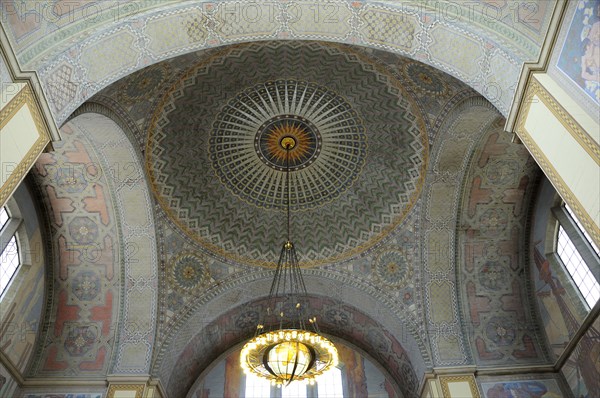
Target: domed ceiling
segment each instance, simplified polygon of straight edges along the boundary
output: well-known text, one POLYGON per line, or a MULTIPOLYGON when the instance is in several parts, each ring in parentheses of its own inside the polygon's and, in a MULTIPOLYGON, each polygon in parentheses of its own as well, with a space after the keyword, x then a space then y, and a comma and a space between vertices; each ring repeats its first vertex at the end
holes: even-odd
MULTIPOLYGON (((171 221, 202 246, 219 255, 245 263, 268 265, 275 259, 284 233, 284 186, 285 150, 281 142, 287 136, 295 144, 290 151, 290 195, 294 238, 298 242, 304 266, 346 258, 371 247, 402 221, 417 200, 425 175, 428 145, 422 113, 397 78, 372 59, 348 48, 313 44, 284 43, 238 46, 214 55, 190 68, 171 85, 155 110, 148 131, 146 166, 156 198, 171 221)), ((426 85, 434 83, 424 78, 426 85)))
MULTIPOLYGON (((419 62, 374 49, 320 42, 265 41, 189 53, 148 67, 107 87, 80 108, 65 128, 65 143, 54 162, 70 162, 83 144, 101 163, 114 204, 114 242, 124 242, 122 258, 144 264, 131 272, 155 268, 158 286, 142 275, 138 281, 125 276, 114 309, 121 303, 147 303, 152 352, 145 356, 126 339, 138 339, 137 328, 126 329, 118 349, 116 370, 135 356, 144 375, 149 372, 183 397, 203 370, 220 355, 252 334, 252 325, 243 322, 253 311, 249 304, 265 297, 273 272, 259 267, 274 264, 285 235, 284 182, 284 143, 291 142, 291 177, 292 237, 299 250, 306 280, 316 308, 323 309, 327 299, 336 303, 336 314, 325 311, 326 332, 337 338, 354 342, 386 367, 390 344, 406 357, 404 368, 391 373, 407 397, 418 389, 418 376, 435 366, 465 366, 479 360, 488 365, 506 365, 512 357, 488 360, 484 351, 497 347, 490 326, 496 319, 477 314, 470 306, 476 291, 464 279, 462 253, 469 253, 470 239, 490 232, 501 245, 511 290, 477 290, 477 300, 486 294, 484 310, 512 321, 531 319, 504 306, 504 296, 521 303, 528 287, 521 285, 525 252, 519 245, 528 227, 526 210, 536 173, 526 151, 502 132, 502 116, 484 99, 461 82, 419 62), (124 219, 116 224, 118 214, 141 218, 157 239, 155 248, 138 245, 150 233, 124 219), (142 286, 156 296, 156 304, 136 294, 142 286), (148 187, 153 191, 139 207, 135 198, 148 187), (129 138, 136 148, 127 155, 122 147, 129 138), (180 373, 187 363, 195 363, 197 372, 180 373), (347 330, 361 333, 348 334, 335 322, 339 314, 347 330), (469 340, 478 342, 476 353, 470 351, 469 340), (497 164, 508 165, 498 178, 497 164), (144 190, 130 189, 136 181, 144 190)), ((94 212, 98 186, 96 182, 90 186, 90 199, 71 192, 73 203, 79 204, 78 217, 94 212)), ((502 348, 511 355, 527 349, 525 341, 541 341, 530 333, 502 348)), ((56 246, 80 240, 70 229, 57 224, 56 246)), ((41 367, 61 342, 48 334, 49 347, 38 360, 41 367)), ((486 268, 487 260, 500 264, 490 249, 477 258, 486 268)), ((543 352, 534 342, 530 362, 538 364, 543 352)), ((50 175, 40 174, 41 183, 53 187, 50 175)), ((48 208, 53 208, 54 189, 48 189, 48 208)), ((61 293, 70 289, 68 279, 62 285, 61 293)))

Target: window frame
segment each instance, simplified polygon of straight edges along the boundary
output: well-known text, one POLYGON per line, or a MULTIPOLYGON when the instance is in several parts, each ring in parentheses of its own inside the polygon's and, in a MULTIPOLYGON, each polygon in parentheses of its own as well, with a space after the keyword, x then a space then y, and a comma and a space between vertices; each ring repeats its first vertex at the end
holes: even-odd
POLYGON ((19 232, 23 224, 23 221, 8 203, 6 205, 2 206, 6 211, 9 217, 7 221, 0 231, 0 256, 4 256, 4 252, 12 238, 14 237, 17 251, 17 258, 18 264, 10 278, 5 288, 0 293, 0 303, 7 297, 7 293, 11 290, 11 287, 18 278, 18 276, 23 268, 24 262, 22 246, 19 236, 19 232))
MULTIPOLYGON (((564 201, 560 206, 553 207, 551 211, 557 222, 554 237, 554 255, 556 259, 562 266, 566 274, 570 277, 572 282, 584 305, 589 309, 593 307, 589 304, 581 291, 581 289, 574 279, 573 276, 561 257, 558 253, 558 247, 559 231, 561 227, 579 254, 592 275, 600 285, 600 256, 596 252, 580 227, 577 222, 565 207, 564 201)), ((596 305, 600 302, 600 298, 596 303, 596 305)))

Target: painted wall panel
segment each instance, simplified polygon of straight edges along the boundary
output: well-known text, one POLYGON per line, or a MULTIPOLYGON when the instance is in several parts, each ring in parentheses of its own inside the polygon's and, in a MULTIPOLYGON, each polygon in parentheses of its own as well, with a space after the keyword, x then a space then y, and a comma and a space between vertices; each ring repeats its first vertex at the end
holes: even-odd
POLYGON ((583 336, 576 348, 563 367, 561 371, 568 383, 574 396, 590 398, 600 396, 600 318, 597 318, 593 325, 589 328, 587 333, 583 336))
POLYGON ((567 187, 577 198, 583 207, 588 213, 596 225, 600 225, 600 214, 598 197, 600 197, 600 168, 595 158, 589 154, 581 144, 571 135, 567 129, 542 100, 539 96, 535 95, 532 101, 530 112, 524 126, 540 150, 552 165, 555 170, 565 183, 567 187))
POLYGON ((42 118, 42 114, 35 99, 31 88, 28 84, 0 110, 0 205, 4 204, 25 176, 39 156, 50 142, 50 134, 42 118))
POLYGON ((597 124, 591 123, 585 117, 578 120, 562 106, 561 99, 556 99, 537 79, 535 74, 528 84, 517 120, 515 131, 557 191, 573 210, 584 227, 596 243, 600 245, 600 204, 598 200, 600 196, 600 146, 595 138, 598 133, 597 124))

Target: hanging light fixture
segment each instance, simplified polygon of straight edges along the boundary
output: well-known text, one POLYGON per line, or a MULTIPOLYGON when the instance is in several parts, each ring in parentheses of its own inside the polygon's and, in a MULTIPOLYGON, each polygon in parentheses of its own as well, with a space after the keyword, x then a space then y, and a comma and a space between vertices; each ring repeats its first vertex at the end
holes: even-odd
POLYGON ((282 248, 267 302, 266 312, 257 326, 255 336, 245 344, 241 352, 240 363, 245 374, 253 374, 279 386, 288 384, 295 380, 305 380, 312 384, 315 377, 337 365, 338 359, 337 350, 330 340, 320 334, 316 317, 309 317, 306 313, 308 306, 306 301, 307 291, 300 269, 298 259, 290 233, 290 201, 289 166, 290 152, 297 144, 296 138, 286 135, 280 139, 279 144, 285 151, 286 156, 285 185, 287 213, 287 236, 282 248))

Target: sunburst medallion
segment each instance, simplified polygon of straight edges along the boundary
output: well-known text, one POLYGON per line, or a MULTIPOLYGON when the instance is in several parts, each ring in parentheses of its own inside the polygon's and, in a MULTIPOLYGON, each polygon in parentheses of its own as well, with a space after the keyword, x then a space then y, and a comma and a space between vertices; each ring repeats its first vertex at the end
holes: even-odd
POLYGON ((281 170, 285 167, 286 143, 291 144, 290 149, 290 166, 292 170, 300 169, 308 166, 316 159, 321 149, 321 138, 320 134, 314 125, 307 120, 297 115, 279 115, 265 122, 260 128, 255 140, 255 148, 263 162, 274 169, 281 170))

